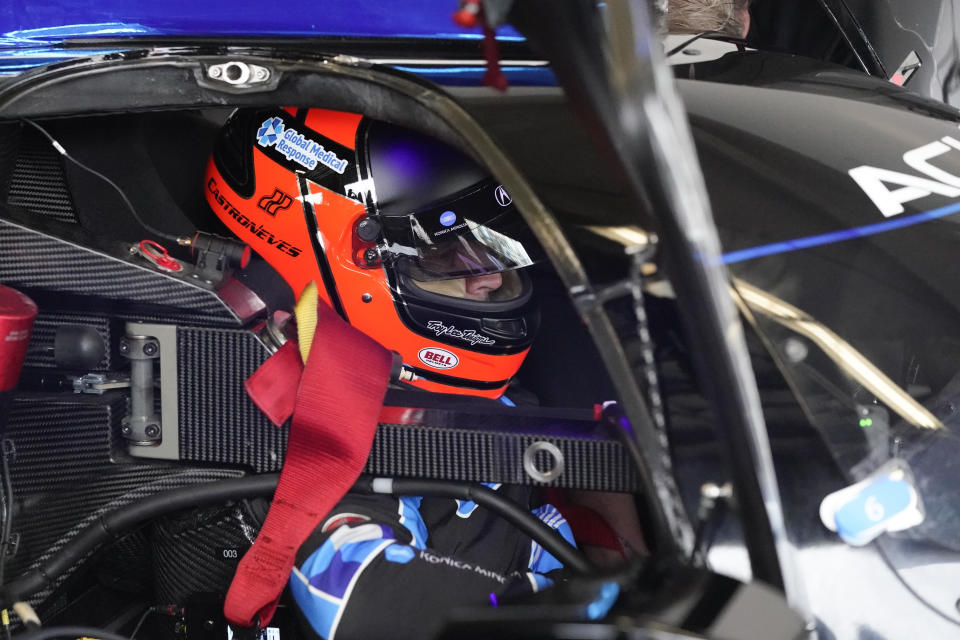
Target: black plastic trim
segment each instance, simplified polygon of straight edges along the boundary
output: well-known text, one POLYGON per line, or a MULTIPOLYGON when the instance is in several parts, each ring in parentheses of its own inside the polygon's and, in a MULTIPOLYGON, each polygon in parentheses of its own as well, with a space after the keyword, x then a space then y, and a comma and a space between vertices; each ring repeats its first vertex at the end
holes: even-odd
POLYGON ((493 390, 501 388, 505 386, 509 383, 509 379, 500 381, 486 382, 477 381, 458 377, 445 375, 417 367, 407 366, 404 367, 414 372, 417 376, 436 383, 478 390, 493 390))
MULTIPOLYGON (((336 286, 336 282, 325 253, 318 240, 318 229, 316 223, 315 213, 312 205, 307 197, 310 193, 306 178, 302 174, 298 174, 298 180, 305 219, 310 236, 312 248, 321 271, 321 276, 326 290, 336 311, 345 321, 349 321, 336 286)), ((294 293, 298 295, 299 291, 294 293)))

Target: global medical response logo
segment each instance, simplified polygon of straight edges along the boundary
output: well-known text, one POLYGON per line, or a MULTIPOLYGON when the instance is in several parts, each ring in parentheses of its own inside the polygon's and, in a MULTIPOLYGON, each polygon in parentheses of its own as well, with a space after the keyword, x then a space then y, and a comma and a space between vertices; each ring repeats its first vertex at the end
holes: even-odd
POLYGON ((275 144, 283 133, 285 126, 279 117, 274 117, 264 121, 257 133, 259 146, 269 147, 275 144))
POLYGON ((421 362, 433 368, 440 369, 450 369, 456 367, 459 362, 458 357, 453 353, 441 348, 424 348, 419 351, 418 356, 421 362))
POLYGON ((315 169, 319 164, 327 167, 342 175, 348 164, 348 160, 339 158, 333 151, 328 151, 319 143, 307 138, 291 127, 286 127, 281 117, 273 117, 265 120, 257 132, 257 142, 259 146, 266 148, 273 147, 289 161, 293 161, 309 170, 315 169))

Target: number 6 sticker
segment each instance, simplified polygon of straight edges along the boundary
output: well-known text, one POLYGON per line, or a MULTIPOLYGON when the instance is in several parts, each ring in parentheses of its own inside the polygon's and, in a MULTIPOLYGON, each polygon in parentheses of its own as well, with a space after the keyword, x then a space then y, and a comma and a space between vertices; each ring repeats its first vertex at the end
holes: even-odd
POLYGON ((924 515, 921 502, 908 466, 903 460, 894 460, 884 465, 868 478, 851 486, 826 496, 821 504, 820 511, 821 520, 827 528, 836 532, 847 543, 856 546, 865 545, 884 532, 902 530, 916 525, 923 521, 924 515))
POLYGON ((878 522, 883 519, 885 512, 884 506, 878 501, 876 495, 870 495, 865 502, 865 512, 868 519, 874 522, 878 522))

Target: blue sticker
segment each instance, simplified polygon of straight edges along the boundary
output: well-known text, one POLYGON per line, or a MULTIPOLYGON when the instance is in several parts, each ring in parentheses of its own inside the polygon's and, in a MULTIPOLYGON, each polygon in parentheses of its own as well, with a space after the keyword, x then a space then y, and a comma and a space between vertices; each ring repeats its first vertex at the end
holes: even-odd
POLYGON ((257 133, 258 140, 258 144, 262 146, 267 147, 275 144, 284 131, 285 126, 279 117, 273 117, 264 121, 257 133))
POLYGON ((905 481, 882 477, 869 485, 852 500, 840 508, 835 515, 837 531, 843 539, 856 539, 874 527, 882 524, 907 510, 912 505, 911 489, 905 481))
POLYGON ((441 214, 439 220, 441 224, 445 227, 449 227, 455 223, 457 218, 455 212, 448 210, 441 214))
POLYGON ((415 554, 414 549, 410 546, 394 544, 386 548, 384 555, 386 560, 392 562, 400 564, 405 564, 410 562, 414 558, 415 554))
POLYGON ((906 530, 923 522, 925 514, 921 498, 915 486, 913 476, 905 460, 893 459, 882 466, 867 478, 855 484, 829 494, 820 503, 820 519, 827 528, 836 532, 847 543, 854 546, 863 546, 884 533, 906 530))

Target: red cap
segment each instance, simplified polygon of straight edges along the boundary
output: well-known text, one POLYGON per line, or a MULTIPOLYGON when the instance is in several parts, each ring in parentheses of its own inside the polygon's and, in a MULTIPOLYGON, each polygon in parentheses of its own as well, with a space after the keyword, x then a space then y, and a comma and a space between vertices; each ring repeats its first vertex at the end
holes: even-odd
POLYGON ((35 303, 25 295, 11 288, 0 286, 0 391, 10 391, 17 383, 25 356, 33 323, 38 311, 35 303))

